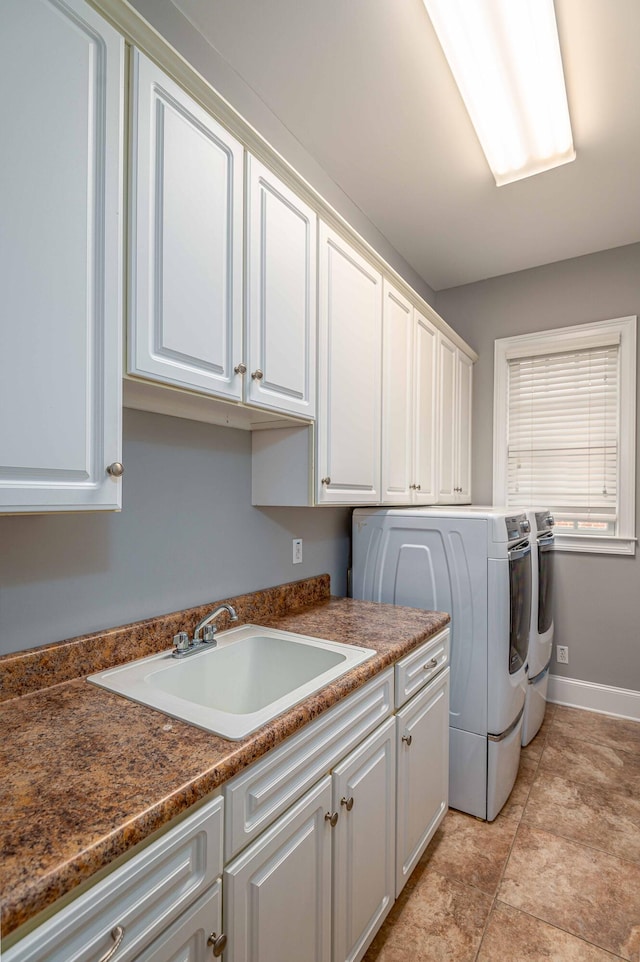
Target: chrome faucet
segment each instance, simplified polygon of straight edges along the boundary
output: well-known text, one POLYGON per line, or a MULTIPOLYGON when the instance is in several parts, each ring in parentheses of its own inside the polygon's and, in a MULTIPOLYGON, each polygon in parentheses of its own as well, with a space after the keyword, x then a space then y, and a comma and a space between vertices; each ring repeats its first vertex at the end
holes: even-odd
POLYGON ((216 637, 217 625, 212 623, 222 612, 227 611, 231 621, 238 621, 238 616, 233 606, 227 603, 223 603, 196 625, 192 639, 190 639, 187 632, 182 631, 174 636, 174 642, 173 657, 182 658, 208 646, 215 647, 217 643, 216 637))

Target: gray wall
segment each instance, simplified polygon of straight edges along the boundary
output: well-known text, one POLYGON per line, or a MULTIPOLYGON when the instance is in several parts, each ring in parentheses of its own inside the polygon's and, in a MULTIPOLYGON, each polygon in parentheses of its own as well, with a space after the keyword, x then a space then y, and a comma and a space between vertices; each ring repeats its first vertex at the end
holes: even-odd
MULTIPOLYGON (((225 51, 213 48, 169 0, 130 0, 131 5, 210 83, 212 87, 236 109, 259 133, 379 254, 425 300, 433 306, 436 294, 423 278, 408 264, 368 218, 363 210, 356 206, 279 119, 261 98, 260 92, 253 89, 224 57, 225 51)), ((273 70, 278 71, 283 66, 274 59, 273 70)), ((309 102, 313 104, 313 91, 309 91, 309 102)))
POLYGON ((0 654, 39 645, 233 595, 329 571, 333 594, 345 594, 350 534, 350 510, 343 508, 258 509, 251 506, 251 433, 147 413, 124 410, 124 447, 123 510, 119 513, 85 513, 0 518, 0 654), (292 566, 292 540, 303 537, 303 564, 292 566))
MULTIPOLYGON (((474 370, 473 498, 476 503, 492 503, 493 349, 496 338, 640 313, 640 244, 635 244, 437 293, 436 309, 480 355, 474 370)), ((640 553, 634 558, 558 552, 557 565, 556 642, 569 646, 570 664, 565 667, 552 662, 552 672, 573 678, 640 691, 640 655, 638 621, 640 614, 640 553)), ((636 504, 640 505, 640 470, 637 474, 636 504)))

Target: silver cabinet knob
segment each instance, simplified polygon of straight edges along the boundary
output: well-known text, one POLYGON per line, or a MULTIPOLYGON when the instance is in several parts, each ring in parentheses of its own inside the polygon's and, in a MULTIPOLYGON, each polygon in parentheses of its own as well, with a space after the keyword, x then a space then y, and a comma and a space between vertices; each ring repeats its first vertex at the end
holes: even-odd
POLYGON ((247 370, 246 365, 242 362, 241 362, 236 366, 234 367, 234 371, 236 374, 243 375, 245 374, 247 370))
POLYGON ((415 490, 419 491, 421 490, 421 486, 419 483, 415 485, 415 490))
POLYGON ((337 812, 332 813, 328 811, 325 815, 325 821, 329 822, 332 828, 335 827, 338 821, 339 813, 337 812))
POLYGON ((406 743, 408 747, 412 744, 412 735, 410 734, 407 734, 403 735, 401 740, 406 743))
POLYGON ((259 380, 263 379, 264 375, 262 370, 258 369, 256 369, 251 375, 252 379, 256 380, 260 381, 259 380))
POLYGON ((226 947, 228 939, 225 933, 218 935, 214 932, 208 937, 207 944, 213 947, 213 956, 217 958, 220 956, 226 947))
POLYGON ((124 472, 124 467, 122 463, 116 461, 107 466, 107 472, 111 477, 118 478, 122 476, 124 472))
POLYGON ((331 478, 328 476, 321 479, 321 484, 327 486, 331 484, 331 478))
POLYGON ((354 801, 353 795, 348 797, 341 797, 341 805, 345 806, 348 813, 353 809, 354 801))
POLYGON ((430 670, 436 667, 438 663, 436 658, 431 658, 424 666, 425 670, 430 670))
POLYGON ((109 962, 109 960, 113 959, 115 954, 120 946, 124 937, 125 931, 123 926, 117 925, 111 932, 111 936, 114 941, 113 945, 97 962, 109 962))

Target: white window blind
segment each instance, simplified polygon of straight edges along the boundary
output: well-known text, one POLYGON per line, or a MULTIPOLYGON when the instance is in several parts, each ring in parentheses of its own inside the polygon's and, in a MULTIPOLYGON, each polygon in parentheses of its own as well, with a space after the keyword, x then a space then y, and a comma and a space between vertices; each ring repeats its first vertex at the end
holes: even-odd
POLYGON ((508 360, 508 411, 507 478, 508 505, 525 507, 534 504, 550 505, 561 528, 605 535, 614 533, 617 517, 619 434, 619 344, 508 360))

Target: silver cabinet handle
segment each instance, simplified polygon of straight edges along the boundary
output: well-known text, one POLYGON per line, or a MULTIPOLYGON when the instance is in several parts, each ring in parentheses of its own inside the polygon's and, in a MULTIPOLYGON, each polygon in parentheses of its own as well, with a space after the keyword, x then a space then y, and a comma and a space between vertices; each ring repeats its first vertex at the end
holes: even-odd
POLYGON ((121 944, 125 933, 124 927, 117 925, 111 932, 111 936, 114 941, 113 945, 97 962, 109 962, 114 956, 121 944))
POLYGON ((220 956, 226 947, 228 939, 225 933, 218 936, 214 932, 208 937, 207 944, 213 947, 213 956, 217 958, 220 956))
POLYGON ((429 670, 434 668, 437 667, 438 663, 436 658, 431 658, 424 666, 424 670, 429 670))
POLYGON ((321 484, 323 485, 327 485, 327 486, 331 484, 331 478, 328 476, 321 479, 321 484))
POLYGON ((122 463, 116 461, 107 466, 107 472, 111 477, 118 478, 122 476, 124 472, 124 467, 122 463))
POLYGON ((243 375, 245 374, 247 370, 246 365, 242 362, 241 362, 236 366, 234 368, 234 372, 237 374, 243 375))
POLYGON ((412 744, 412 735, 410 734, 407 734, 403 735, 401 740, 406 743, 408 747, 412 744))
POLYGON ((347 797, 342 797, 341 801, 341 805, 344 805, 348 813, 352 810, 354 804, 354 800, 353 796, 347 797))
POLYGON ((259 369, 256 369, 251 375, 252 379, 260 381, 264 376, 263 371, 259 369))
POLYGON ((325 814, 325 821, 329 822, 332 828, 336 826, 339 816, 338 812, 331 813, 330 811, 325 814))

